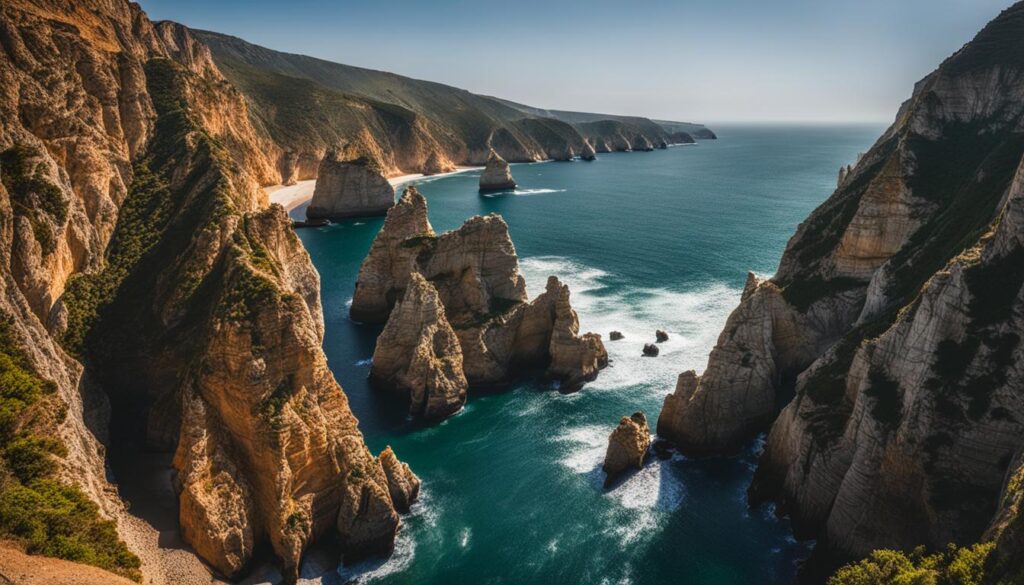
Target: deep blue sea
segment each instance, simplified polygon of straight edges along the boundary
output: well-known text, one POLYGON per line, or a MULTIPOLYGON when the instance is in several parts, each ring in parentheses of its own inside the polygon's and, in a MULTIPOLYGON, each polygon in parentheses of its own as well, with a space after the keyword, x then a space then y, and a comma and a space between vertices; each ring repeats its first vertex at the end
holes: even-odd
POLYGON ((431 222, 438 232, 453 229, 475 214, 499 213, 507 220, 532 297, 542 291, 547 275, 554 274, 569 284, 583 331, 623 331, 625 340, 607 343, 612 365, 578 393, 564 395, 536 381, 499 393, 473 393, 464 412, 434 427, 421 427, 407 420, 403 407, 372 391, 366 381, 378 327, 356 324, 346 317, 358 269, 384 219, 353 220, 299 232, 321 276, 326 326, 325 348, 331 367, 348 396, 370 448, 375 452, 390 444, 423 480, 422 498, 405 522, 392 557, 363 563, 321 576, 322 582, 427 583, 603 583, 725 585, 788 583, 811 545, 793 540, 786 522, 777 520, 768 508, 748 509, 745 495, 756 460, 756 443, 743 456, 708 460, 657 459, 611 491, 603 491, 600 467, 609 434, 622 416, 642 409, 653 426, 678 373, 691 368, 701 371, 727 315, 738 302, 747 271, 772 275, 785 245, 799 222, 834 190, 838 168, 869 148, 882 126, 765 126, 714 126, 720 140, 652 152, 603 154, 595 162, 513 164, 518 190, 484 197, 477 193, 478 171, 415 182, 428 201, 431 222), (642 344, 653 341, 655 328, 671 334, 657 358, 641 358, 642 344))

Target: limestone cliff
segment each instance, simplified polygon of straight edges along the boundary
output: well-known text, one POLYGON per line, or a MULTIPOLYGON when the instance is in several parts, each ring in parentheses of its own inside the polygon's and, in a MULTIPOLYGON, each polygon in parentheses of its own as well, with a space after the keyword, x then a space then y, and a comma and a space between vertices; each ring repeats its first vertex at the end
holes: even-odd
POLYGON ((413 187, 409 187, 388 215, 361 268, 351 308, 352 319, 387 323, 375 349, 373 378, 388 388, 401 387, 411 394, 414 414, 424 414, 415 396, 436 396, 444 404, 436 412, 450 415, 465 402, 462 377, 471 386, 506 385, 521 368, 542 368, 566 390, 574 390, 595 377, 608 358, 598 334, 579 334, 578 319, 570 304, 568 287, 551 276, 544 292, 528 303, 525 283, 518 271, 518 260, 505 223, 498 215, 471 218, 457 230, 436 236, 428 221, 425 198, 413 187), (453 328, 457 344, 446 334, 453 328))
POLYGON ((480 191, 508 190, 516 188, 516 183, 513 178, 508 163, 492 149, 488 156, 485 167, 481 175, 479 183, 480 191))
POLYGON ((739 308, 732 313, 701 377, 685 372, 662 410, 657 430, 686 452, 706 454, 736 449, 756 433, 771 430, 750 494, 754 501, 774 500, 792 517, 799 536, 818 538, 817 559, 825 562, 863 556, 877 548, 944 547, 947 542, 971 543, 993 532, 1011 463, 1022 447, 1024 355, 1019 342, 1024 310, 1024 136, 1022 119, 1024 4, 1007 9, 972 41, 919 83, 890 128, 842 177, 834 194, 802 223, 788 244, 775 277, 763 282, 749 276, 739 308))
POLYGON ((445 316, 445 309, 435 288, 417 272, 412 272, 403 299, 396 304, 386 325, 377 340, 370 376, 375 387, 387 388, 408 397, 410 414, 430 420, 443 419, 457 412, 465 403, 468 384, 463 371, 463 356, 455 333, 445 316))
MULTIPOLYGON (((319 218, 334 219, 380 215, 384 215, 394 203, 395 193, 394 189, 382 173, 380 166, 368 156, 349 157, 336 151, 331 151, 324 158, 319 167, 313 196, 306 213, 307 217, 314 219, 319 218)), ((442 165, 438 161, 434 165, 442 165)))
MULTIPOLYGON (((58 442, 43 441, 57 478, 81 492, 83 510, 97 503, 99 519, 80 528, 114 542, 90 543, 117 552, 90 561, 137 578, 139 560, 115 543, 119 534, 142 559, 141 573, 149 583, 210 581, 208 572, 200 562, 183 560, 180 551, 158 547, 157 528, 127 514, 107 480, 103 457, 108 425, 157 448, 176 451, 182 535, 202 558, 224 575, 237 575, 251 565, 255 551, 270 550, 279 560, 286 579, 294 580, 302 551, 313 541, 334 533, 348 556, 388 550, 399 526, 388 473, 366 449, 344 395, 328 369, 321 347, 323 328, 316 273, 281 207, 269 208, 258 186, 276 180, 271 148, 252 125, 245 99, 222 77, 207 48, 178 24, 152 24, 136 5, 120 0, 77 2, 15 1, 0 5, 0 165, 0 245, 3 319, 24 364, 55 390, 37 403, 58 442), (116 520, 116 529, 105 526, 103 518, 116 520)), ((42 548, 33 552, 66 554, 67 548, 42 548)), ((29 428, 18 424, 17 433, 28 441, 29 428)))

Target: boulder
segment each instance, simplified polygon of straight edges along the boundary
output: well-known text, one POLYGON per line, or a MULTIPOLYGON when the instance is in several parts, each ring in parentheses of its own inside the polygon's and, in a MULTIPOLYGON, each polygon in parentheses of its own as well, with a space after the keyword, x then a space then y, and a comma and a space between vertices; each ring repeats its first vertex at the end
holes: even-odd
POLYGON ((643 355, 649 357, 657 357, 660 351, 657 345, 648 343, 644 345, 643 350, 643 355))
POLYGON ((667 341, 669 339, 669 335, 663 330, 656 330, 656 341, 659 343, 667 341))
POLYGON ((624 338, 624 336, 621 332, 617 331, 611 331, 609 335, 609 340, 614 341, 620 340, 624 338))
POLYGON ((622 417, 618 425, 609 436, 609 442, 602 468, 606 475, 604 486, 608 487, 625 472, 630 469, 641 469, 651 443, 651 437, 646 418, 643 412, 638 411, 627 417, 622 417))
POLYGON ((513 178, 508 163, 495 151, 492 148, 489 153, 485 168, 480 178, 479 189, 481 191, 509 190, 516 188, 516 183, 513 178))
POLYGON ((332 219, 384 215, 394 204, 395 192, 393 187, 384 176, 380 167, 371 157, 365 155, 352 159, 347 159, 333 150, 324 158, 319 167, 313 197, 307 211, 307 217, 313 219, 332 219))

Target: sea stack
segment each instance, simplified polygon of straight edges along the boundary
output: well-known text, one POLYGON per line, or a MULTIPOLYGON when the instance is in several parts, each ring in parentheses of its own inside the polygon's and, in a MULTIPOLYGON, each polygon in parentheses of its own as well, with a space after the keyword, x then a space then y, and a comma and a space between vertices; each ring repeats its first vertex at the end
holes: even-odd
POLYGON ((651 437, 646 417, 643 412, 638 411, 627 417, 622 417, 616 429, 610 434, 608 447, 602 469, 607 475, 603 486, 608 487, 625 472, 631 468, 641 469, 651 443, 651 437))
POLYGON ((592 161, 596 160, 596 153, 594 148, 589 141, 585 141, 583 147, 580 154, 581 160, 588 161, 592 161))
POLYGON ((495 150, 491 149, 489 153, 486 165, 480 179, 479 189, 481 192, 503 190, 515 189, 516 183, 513 178, 508 164, 495 150))
POLYGON ((332 150, 321 162, 312 200, 307 211, 307 217, 314 219, 335 219, 383 215, 394 205, 395 191, 383 174, 379 165, 370 157, 365 155, 350 159, 332 150))
POLYGON ((403 299, 393 309, 385 327, 377 339, 370 376, 371 383, 376 387, 408 397, 410 415, 430 420, 441 420, 459 411, 465 405, 467 384, 463 369, 463 355, 455 333, 447 319, 437 291, 421 274, 414 272, 410 276, 403 299))

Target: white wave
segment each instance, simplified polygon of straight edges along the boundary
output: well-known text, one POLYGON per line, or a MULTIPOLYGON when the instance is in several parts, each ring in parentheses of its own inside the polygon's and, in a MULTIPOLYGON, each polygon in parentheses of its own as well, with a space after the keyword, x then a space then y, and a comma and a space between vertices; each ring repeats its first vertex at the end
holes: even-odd
POLYGON ((364 359, 358 360, 354 363, 355 366, 362 367, 366 367, 372 365, 372 357, 364 359))
POLYGON ((663 393, 672 389, 679 373, 688 369, 703 370, 709 353, 731 310, 738 304, 741 290, 718 282, 711 283, 694 290, 682 291, 654 288, 625 287, 614 291, 616 275, 557 256, 523 258, 520 269, 531 288, 531 297, 540 292, 549 275, 555 275, 571 289, 573 306, 579 315, 582 330, 602 334, 612 364, 587 386, 594 389, 613 389, 642 385, 663 393), (642 357, 642 345, 655 341, 654 334, 658 328, 669 333, 669 340, 659 344, 660 354, 657 358, 642 357), (624 340, 610 341, 607 337, 612 330, 623 332, 624 340))
POLYGON ((565 192, 567 189, 536 188, 532 189, 521 189, 517 188, 513 190, 501 191, 489 193, 481 193, 482 196, 488 198, 493 198, 507 196, 530 196, 565 192))

